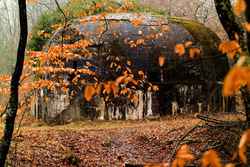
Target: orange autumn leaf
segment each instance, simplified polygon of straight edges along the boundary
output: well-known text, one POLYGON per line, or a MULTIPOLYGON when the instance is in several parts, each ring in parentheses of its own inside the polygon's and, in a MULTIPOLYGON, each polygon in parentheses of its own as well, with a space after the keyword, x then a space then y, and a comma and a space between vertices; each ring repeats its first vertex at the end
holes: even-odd
POLYGON ((224 166, 226 167, 235 167, 235 164, 231 163, 229 163, 224 166))
POLYGON ((114 95, 116 96, 118 92, 118 87, 115 82, 110 82, 109 85, 110 83, 110 87, 114 95))
POLYGON ((186 41, 188 42, 184 42, 186 43, 184 44, 186 48, 191 46, 193 43, 192 41, 186 41))
POLYGON ((239 43, 235 40, 231 40, 233 41, 224 41, 220 43, 219 48, 219 52, 220 50, 223 54, 227 54, 229 58, 234 59, 236 55, 236 54, 241 52, 241 49, 239 43))
POLYGON ((201 51, 199 48, 190 48, 189 51, 189 57, 192 59, 198 57, 200 55, 201 51))
POLYGON ((201 161, 202 167, 222 167, 221 161, 216 151, 212 150, 209 150, 205 152, 202 157, 201 161))
POLYGON ((189 161, 194 159, 194 157, 190 150, 189 146, 185 144, 186 145, 182 145, 178 151, 177 150, 176 158, 185 159, 183 160, 189 161))
POLYGON ((102 7, 102 4, 100 3, 96 3, 95 5, 96 6, 94 7, 98 9, 102 7))
POLYGON ((118 86, 117 83, 112 81, 109 81, 105 83, 104 82, 103 87, 104 87, 103 94, 107 94, 114 93, 112 94, 116 96, 118 92, 119 88, 118 90, 118 86))
POLYGON ((158 62, 161 68, 165 63, 165 57, 162 55, 161 54, 158 58, 158 62))
POLYGON ((246 154, 247 148, 250 144, 250 129, 249 129, 245 131, 241 137, 239 145, 239 157, 241 161, 245 164, 247 164, 247 156, 246 154))
POLYGON ((226 96, 230 96, 234 94, 241 86, 243 86, 248 85, 246 86, 250 87, 250 67, 246 67, 234 66, 229 72, 225 78, 224 80, 223 91, 223 95, 226 96))
POLYGON ((27 51, 27 56, 31 58, 37 58, 35 57, 40 58, 42 57, 40 56, 44 56, 44 53, 40 51, 27 51))
POLYGON ((185 48, 183 44, 178 44, 176 45, 175 46, 175 53, 179 55, 179 56, 183 56, 185 53, 185 48))
POLYGON ((68 90, 69 89, 65 86, 62 86, 61 89, 65 94, 68 90))
POLYGON ((242 24, 244 28, 246 31, 250 32, 250 23, 244 23, 242 24))
POLYGON ((11 77, 12 76, 8 75, 4 74, 6 75, 0 75, 0 82, 7 82, 11 81, 11 77))
POLYGON ((81 40, 76 43, 75 47, 85 48, 91 45, 92 44, 91 41, 84 39, 85 40, 81 40))
POLYGON ((115 81, 115 82, 118 86, 119 84, 124 82, 124 81, 127 76, 123 75, 121 76, 119 76, 115 81))
POLYGON ((127 77, 126 77, 124 81, 125 84, 129 84, 128 83, 133 81, 133 77, 131 75, 127 77))
POLYGON ((178 151, 177 151, 176 155, 176 159, 173 161, 172 166, 173 167, 185 167, 186 163, 189 161, 195 160, 194 159, 194 157, 190 150, 189 146, 187 145, 183 145, 183 147, 182 145, 178 151))
POLYGON ((131 83, 134 85, 138 85, 139 82, 137 80, 133 79, 132 78, 131 83))
POLYGON ((185 167, 185 161, 181 159, 175 159, 172 164, 172 167, 185 167))
POLYGON ((130 22, 135 26, 138 26, 142 24, 143 23, 142 19, 134 19, 130 22))
POLYGON ((51 28, 55 30, 61 28, 63 28, 63 25, 59 23, 57 24, 55 24, 51 25, 51 28))
POLYGON ((97 95, 98 93, 98 96, 101 92, 102 85, 97 83, 95 85, 95 91, 97 95))
POLYGON ((159 91, 159 87, 157 85, 153 85, 152 88, 152 90, 156 92, 157 91, 159 91))
POLYGON ((245 0, 237 0, 234 6, 234 13, 238 16, 239 16, 244 12, 245 12, 247 6, 245 0))
POLYGON ((148 163, 143 166, 145 167, 168 167, 168 163, 148 163))
POLYGON ((104 88, 103 93, 106 94, 110 94, 112 90, 109 82, 105 83, 104 83, 103 87, 104 85, 104 88))
POLYGON ((125 88, 121 90, 120 93, 122 95, 124 95, 128 93, 128 88, 125 88))
POLYGON ((84 94, 84 98, 88 101, 90 101, 94 95, 95 95, 96 91, 95 87, 92 85, 88 85, 85 87, 84 94))
POLYGON ((136 42, 136 46, 140 45, 144 45, 145 44, 145 40, 143 39, 137 39, 136 42))

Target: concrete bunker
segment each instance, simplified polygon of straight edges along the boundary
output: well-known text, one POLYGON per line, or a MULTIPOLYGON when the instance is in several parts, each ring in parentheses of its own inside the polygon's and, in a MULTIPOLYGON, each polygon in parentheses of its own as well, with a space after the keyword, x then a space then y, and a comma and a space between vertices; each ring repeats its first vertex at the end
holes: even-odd
MULTIPOLYGON (((55 92, 49 93, 44 90, 38 90, 36 98, 34 102, 32 111, 33 115, 46 121, 51 122, 59 120, 66 122, 80 119, 82 117, 86 118, 105 119, 142 119, 147 116, 158 115, 162 116, 170 113, 174 101, 178 104, 178 109, 182 112, 196 112, 200 110, 205 111, 216 111, 227 110, 229 103, 227 105, 221 94, 221 82, 229 68, 228 62, 227 58, 219 53, 217 47, 220 41, 216 34, 201 24, 193 21, 175 17, 164 18, 156 17, 147 14, 124 13, 91 16, 76 20, 69 25, 66 29, 62 29, 55 32, 49 43, 49 46, 73 43, 82 39, 91 41, 91 45, 88 48, 93 54, 87 58, 78 50, 78 58, 65 62, 65 67, 70 67, 76 69, 84 69, 86 62, 90 62, 94 64, 91 68, 96 71, 104 81, 106 78, 113 79, 120 75, 106 69, 110 64, 105 63, 106 57, 114 58, 118 56, 125 62, 130 61, 133 65, 132 70, 138 71, 140 70, 144 71, 148 82, 158 85, 161 90, 155 93, 146 91, 142 89, 138 91, 140 102, 137 108, 129 109, 125 106, 121 109, 117 109, 115 105, 107 106, 100 96, 95 98, 96 102, 85 102, 81 93, 76 93, 75 97, 70 99, 69 96, 70 92, 66 93, 55 92), (182 56, 178 56, 174 49, 177 44, 186 44, 189 43, 182 56), (196 57, 190 59, 190 49, 197 48, 201 51, 196 57), (159 56, 163 56, 166 59, 164 65, 160 66, 158 60, 159 56), (62 41, 62 35, 70 36, 62 41), (51 100, 44 100, 45 94, 51 100)), ((74 76, 65 76, 69 80, 74 76)), ((82 92, 82 89, 77 91, 82 92)))

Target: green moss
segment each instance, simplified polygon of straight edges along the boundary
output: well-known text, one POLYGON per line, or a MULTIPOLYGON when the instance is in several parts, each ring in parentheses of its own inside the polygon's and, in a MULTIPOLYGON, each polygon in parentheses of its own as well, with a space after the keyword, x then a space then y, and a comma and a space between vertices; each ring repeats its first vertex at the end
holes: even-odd
POLYGON ((176 23, 182 26, 188 30, 189 32, 195 39, 196 40, 200 42, 202 46, 206 46, 208 49, 209 50, 214 50, 215 46, 216 48, 220 42, 220 40, 217 35, 208 28, 206 27, 202 24, 196 21, 188 20, 183 18, 177 17, 170 17, 167 19, 171 22, 176 23))
MULTIPOLYGON (((125 4, 121 3, 116 2, 118 1, 112 0, 72 0, 72 1, 64 6, 63 9, 67 16, 68 20, 70 20, 84 16, 99 14, 105 12, 105 13, 114 12, 114 10, 121 8, 125 4), (102 6, 98 8, 95 8, 96 4, 101 4, 102 6)), ((40 16, 37 23, 33 28, 32 33, 32 37, 29 42, 27 47, 31 50, 36 50, 34 51, 42 50, 43 47, 49 39, 49 36, 42 36, 38 33, 42 31, 47 34, 52 34, 53 30, 52 26, 59 23, 63 23, 63 17, 60 11, 56 10, 54 11, 46 12, 40 16)), ((144 6, 140 4, 138 0, 131 0, 130 3, 131 1, 133 7, 132 8, 124 9, 121 11, 131 12, 150 13, 154 15, 166 15, 166 11, 160 10, 155 9, 149 6, 144 6)))

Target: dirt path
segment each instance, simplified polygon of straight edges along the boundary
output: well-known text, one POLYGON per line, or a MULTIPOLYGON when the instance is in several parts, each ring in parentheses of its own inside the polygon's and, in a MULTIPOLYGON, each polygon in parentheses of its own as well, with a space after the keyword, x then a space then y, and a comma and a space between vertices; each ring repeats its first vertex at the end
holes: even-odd
MULTIPOLYGON (((201 120, 195 118, 189 117, 182 118, 178 117, 178 119, 166 118, 162 120, 133 122, 129 121, 103 122, 80 122, 68 125, 50 127, 46 126, 38 127, 23 127, 20 134, 15 138, 12 146, 11 153, 8 160, 11 166, 26 167, 33 166, 45 167, 74 166, 95 167, 93 166, 113 167, 120 166, 124 162, 134 163, 157 162, 164 162, 168 161, 180 137, 201 120)), ((192 138, 188 137, 182 142, 190 144, 197 155, 202 151, 204 143, 208 142, 208 139, 223 139, 224 137, 220 131, 213 131, 211 132, 206 129, 201 129, 192 133, 192 138)))

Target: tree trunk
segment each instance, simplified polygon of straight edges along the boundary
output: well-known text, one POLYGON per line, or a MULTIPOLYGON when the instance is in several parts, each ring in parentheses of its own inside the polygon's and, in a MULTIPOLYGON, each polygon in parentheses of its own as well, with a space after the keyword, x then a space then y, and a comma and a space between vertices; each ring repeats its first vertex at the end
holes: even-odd
POLYGON ((215 4, 215 5, 219 19, 230 40, 237 40, 236 36, 238 36, 240 45, 243 51, 247 51, 246 41, 245 32, 243 28, 237 19, 234 14, 230 0, 214 0, 215 4))
MULTIPOLYGON (((239 38, 239 41, 242 51, 246 53, 245 55, 250 56, 249 54, 250 46, 250 32, 245 32, 244 28, 241 25, 238 21, 233 12, 232 7, 230 0, 214 0, 216 8, 220 21, 222 24, 230 40, 236 40, 236 34, 239 38)), ((241 89, 241 91, 243 96, 245 108, 246 116, 246 121, 250 123, 250 95, 249 90, 245 87, 241 89)), ((250 20, 250 4, 249 0, 245 1, 247 4, 247 8, 245 13, 246 19, 246 20, 249 24, 250 20)))
POLYGON ((20 78, 22 73, 24 60, 26 44, 27 42, 28 29, 27 24, 26 1, 24 0, 18 0, 19 10, 20 30, 20 36, 18 48, 17 53, 17 57, 15 69, 14 73, 12 75, 10 91, 10 96, 8 108, 6 114, 5 126, 4 130, 4 134, 1 140, 0 147, 0 166, 3 167, 8 153, 12 138, 14 127, 15 119, 18 107, 18 91, 20 78))

